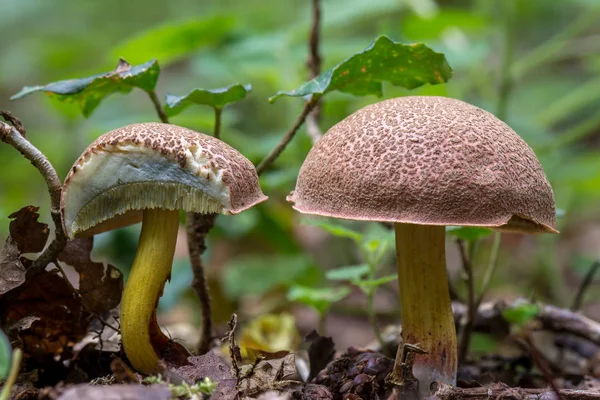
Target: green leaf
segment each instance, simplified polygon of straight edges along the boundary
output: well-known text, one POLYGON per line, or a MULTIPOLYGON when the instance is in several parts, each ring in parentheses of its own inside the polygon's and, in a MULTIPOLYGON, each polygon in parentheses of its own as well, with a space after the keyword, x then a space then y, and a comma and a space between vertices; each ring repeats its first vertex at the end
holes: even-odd
POLYGON ((397 274, 391 274, 393 275, 388 275, 383 277, 371 280, 367 280, 355 281, 354 283, 362 289, 362 290, 366 290, 383 285, 392 281, 397 280, 397 274))
POLYGON ((212 106, 214 108, 222 108, 226 105, 243 99, 252 89, 250 84, 243 85, 238 83, 230 86, 216 89, 195 89, 183 96, 177 96, 170 94, 166 94, 166 101, 165 110, 168 116, 175 116, 191 105, 195 104, 212 106))
POLYGON ((331 69, 324 72, 312 80, 291 91, 280 91, 270 98, 270 103, 282 96, 298 97, 312 95, 321 96, 328 92, 336 90, 359 96, 374 94, 378 96, 382 96, 382 81, 388 81, 395 85, 411 89, 421 86, 427 83, 434 84, 446 82, 452 76, 452 71, 443 54, 435 52, 428 47, 421 43, 406 45, 393 41, 385 36, 380 36, 365 50, 352 56, 331 69))
POLYGON ((370 269, 367 264, 362 264, 358 265, 348 266, 332 269, 327 271, 325 277, 330 280, 343 281, 350 281, 359 280, 365 275, 369 273, 370 269))
POLYGON ((68 101, 77 102, 84 116, 89 117, 105 97, 114 93, 128 93, 134 88, 139 88, 145 91, 154 91, 160 70, 157 60, 152 60, 140 65, 132 66, 121 58, 115 70, 85 78, 58 81, 42 86, 26 86, 18 93, 12 96, 11 100, 19 99, 35 92, 43 91, 62 101, 68 101))
POLYGON ((537 304, 525 302, 521 302, 509 307, 508 307, 502 311, 503 317, 509 322, 516 325, 521 327, 538 316, 540 311, 540 307, 537 304))
POLYGON ((152 58, 159 60, 163 66, 188 56, 192 52, 204 47, 216 44, 222 41, 226 36, 230 34, 236 23, 236 18, 229 16, 212 16, 207 18, 189 20, 181 22, 164 24, 141 33, 119 44, 111 53, 111 57, 123 57, 135 62, 140 62, 152 58))
POLYGON ((358 242, 364 237, 361 233, 350 229, 340 224, 331 222, 327 220, 318 218, 303 218, 302 223, 307 225, 316 226, 337 237, 347 238, 352 239, 358 242))
POLYGON ((3 331, 0 331, 0 380, 4 379, 8 376, 10 369, 11 365, 11 361, 12 351, 9 339, 6 336, 3 331))
POLYGON ((315 308, 320 314, 324 314, 332 304, 343 299, 350 294, 350 288, 346 287, 347 286, 332 288, 317 288, 295 285, 290 288, 287 294, 288 301, 296 301, 315 308))
POLYGON ((279 286, 290 286, 300 281, 312 280, 318 271, 309 258, 304 256, 292 256, 281 255, 268 258, 262 257, 247 257, 235 259, 228 263, 224 268, 223 281, 223 288, 226 295, 233 299, 237 299, 243 296, 251 295, 260 296, 279 286))
POLYGON ((486 228, 474 227, 446 226, 446 233, 453 236, 466 241, 471 242, 486 236, 492 234, 492 230, 486 228))

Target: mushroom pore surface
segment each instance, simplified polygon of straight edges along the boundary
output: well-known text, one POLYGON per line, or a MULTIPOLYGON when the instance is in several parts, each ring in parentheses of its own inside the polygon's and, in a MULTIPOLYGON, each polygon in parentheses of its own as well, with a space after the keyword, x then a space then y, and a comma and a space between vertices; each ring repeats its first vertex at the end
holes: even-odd
POLYGON ((256 172, 252 163, 237 151, 218 139, 178 126, 159 123, 140 123, 126 126, 104 134, 91 144, 73 166, 65 181, 61 206, 66 233, 71 237, 87 232, 97 226, 106 226, 106 229, 96 229, 93 233, 141 221, 141 214, 138 210, 153 208, 211 213, 236 214, 266 199, 259 186, 256 172))
POLYGON ((331 128, 310 151, 301 168, 295 190, 288 198, 299 212, 340 218, 434 225, 480 226, 527 232, 555 232, 555 213, 553 192, 542 168, 531 148, 509 127, 490 113, 462 101, 444 97, 408 96, 383 101, 362 108, 331 128))

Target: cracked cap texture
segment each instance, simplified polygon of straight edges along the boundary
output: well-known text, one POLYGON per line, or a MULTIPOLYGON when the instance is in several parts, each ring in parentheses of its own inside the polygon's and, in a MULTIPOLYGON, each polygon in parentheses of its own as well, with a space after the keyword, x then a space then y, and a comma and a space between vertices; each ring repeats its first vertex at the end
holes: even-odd
POLYGON ((535 154, 525 141, 503 122, 490 113, 462 101, 445 97, 410 96, 387 100, 364 107, 331 128, 310 151, 300 170, 295 190, 287 198, 302 213, 349 219, 436 225, 478 226, 528 233, 556 232, 554 195, 551 187, 535 154))
POLYGON ((151 208, 212 213, 235 214, 267 199, 260 189, 257 173, 252 163, 232 147, 213 137, 174 125, 159 123, 141 123, 126 126, 109 132, 101 136, 90 145, 72 167, 65 181, 61 202, 61 209, 65 231, 69 237, 93 234, 141 221, 141 210, 151 208))

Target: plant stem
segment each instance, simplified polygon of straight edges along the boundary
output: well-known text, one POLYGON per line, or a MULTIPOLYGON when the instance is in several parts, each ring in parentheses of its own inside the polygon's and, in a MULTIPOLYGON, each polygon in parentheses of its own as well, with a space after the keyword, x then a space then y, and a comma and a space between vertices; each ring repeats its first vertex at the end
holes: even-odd
MULTIPOLYGON (((449 294, 445 258, 445 227, 395 223, 398 277, 402 315, 402 336, 404 345, 417 345, 428 354, 415 355, 412 372, 418 381, 421 398, 427 397, 431 383, 435 381, 455 385, 457 369, 457 353, 456 332, 449 294)), ((392 383, 402 386, 402 347, 400 345, 393 371, 387 379, 392 383)))
POLYGON ((221 118, 222 108, 218 107, 214 107, 215 116, 214 129, 214 134, 213 136, 218 139, 220 139, 221 122, 221 118))
POLYGON ((165 123, 169 123, 169 121, 168 116, 167 116, 157 95, 155 90, 152 90, 147 92, 155 108, 157 114, 161 121, 161 122, 165 123))
POLYGON ((9 400, 12 389, 16 381, 20 367, 22 356, 22 350, 17 348, 13 351, 10 372, 8 377, 4 384, 1 392, 0 393, 0 400, 9 400))
MULTIPOLYGON (((321 70, 322 58, 319 53, 321 18, 321 0, 312 0, 312 25, 308 43, 309 53, 307 63, 309 71, 309 79, 313 79, 319 75, 321 70)), ((323 136, 322 132, 319 126, 321 103, 307 116, 307 131, 314 145, 323 136)))
POLYGON ((318 326, 319 335, 324 336, 326 336, 327 332, 327 318, 329 310, 324 311, 326 312, 319 313, 319 317, 318 326))
POLYGON ((600 261, 597 260, 591 265, 583 280, 580 285, 572 304, 571 309, 573 311, 579 311, 581 307, 584 293, 591 283, 594 276, 600 267, 600 261))
POLYGON ((513 63, 514 49, 513 16, 513 1, 506 2, 502 1, 502 5, 504 13, 503 23, 504 41, 502 56, 502 62, 500 72, 499 94, 496 115, 499 119, 504 120, 506 119, 508 102, 512 89, 514 81, 511 75, 511 67, 513 63))
POLYGON ((385 346, 385 342, 382 337, 381 332, 377 323, 377 317, 375 308, 374 303, 375 292, 375 288, 371 288, 367 294, 367 301, 368 319, 377 340, 382 348, 386 347, 385 346))
POLYGON ((475 312, 478 309, 486 293, 489 288, 490 283, 498 263, 498 258, 499 252, 502 236, 501 232, 494 232, 492 245, 490 251, 490 257, 489 261, 484 277, 481 289, 479 294, 475 303, 475 312))
POLYGON ((279 156, 292 139, 298 130, 303 124, 307 116, 318 103, 318 98, 313 97, 307 102, 305 104, 303 109, 290 129, 286 132, 281 140, 278 144, 259 164, 256 168, 258 175, 262 174, 265 170, 269 168, 272 164, 279 156))
MULTIPOLYGON (((56 171, 53 166, 43 153, 30 143, 24 134, 23 128, 21 132, 6 123, 0 121, 0 140, 9 144, 17 150, 37 168, 46 182, 50 198, 50 211, 55 229, 55 238, 41 255, 34 261, 29 269, 34 272, 38 272, 44 270, 49 263, 55 260, 57 255, 66 246, 67 238, 63 230, 62 219, 60 212, 60 201, 62 188, 62 184, 56 171)), ((22 126, 19 121, 8 112, 0 111, 0 116, 8 120, 19 122, 15 126, 22 126)))

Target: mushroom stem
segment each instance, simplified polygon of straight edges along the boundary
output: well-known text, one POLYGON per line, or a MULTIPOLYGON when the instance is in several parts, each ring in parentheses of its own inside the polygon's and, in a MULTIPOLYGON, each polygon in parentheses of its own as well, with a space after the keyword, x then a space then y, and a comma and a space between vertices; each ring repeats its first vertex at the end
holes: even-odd
POLYGON ((166 281, 170 276, 177 236, 179 221, 179 211, 152 209, 145 209, 143 213, 142 228, 135 259, 126 284, 121 303, 120 326, 124 350, 133 367, 142 373, 149 374, 156 372, 159 357, 152 346, 149 329, 150 324, 166 281))
POLYGON ((398 351, 393 372, 389 376, 389 381, 398 385, 407 385, 411 377, 406 375, 404 367, 412 368, 412 373, 418 381, 420 398, 428 396, 431 383, 437 381, 451 385, 456 385, 457 357, 456 332, 452 312, 447 279, 445 257, 445 226, 405 224, 395 223, 398 278, 402 317, 402 338, 404 344, 418 345, 427 354, 415 354, 412 365, 402 366, 403 345, 398 351))

